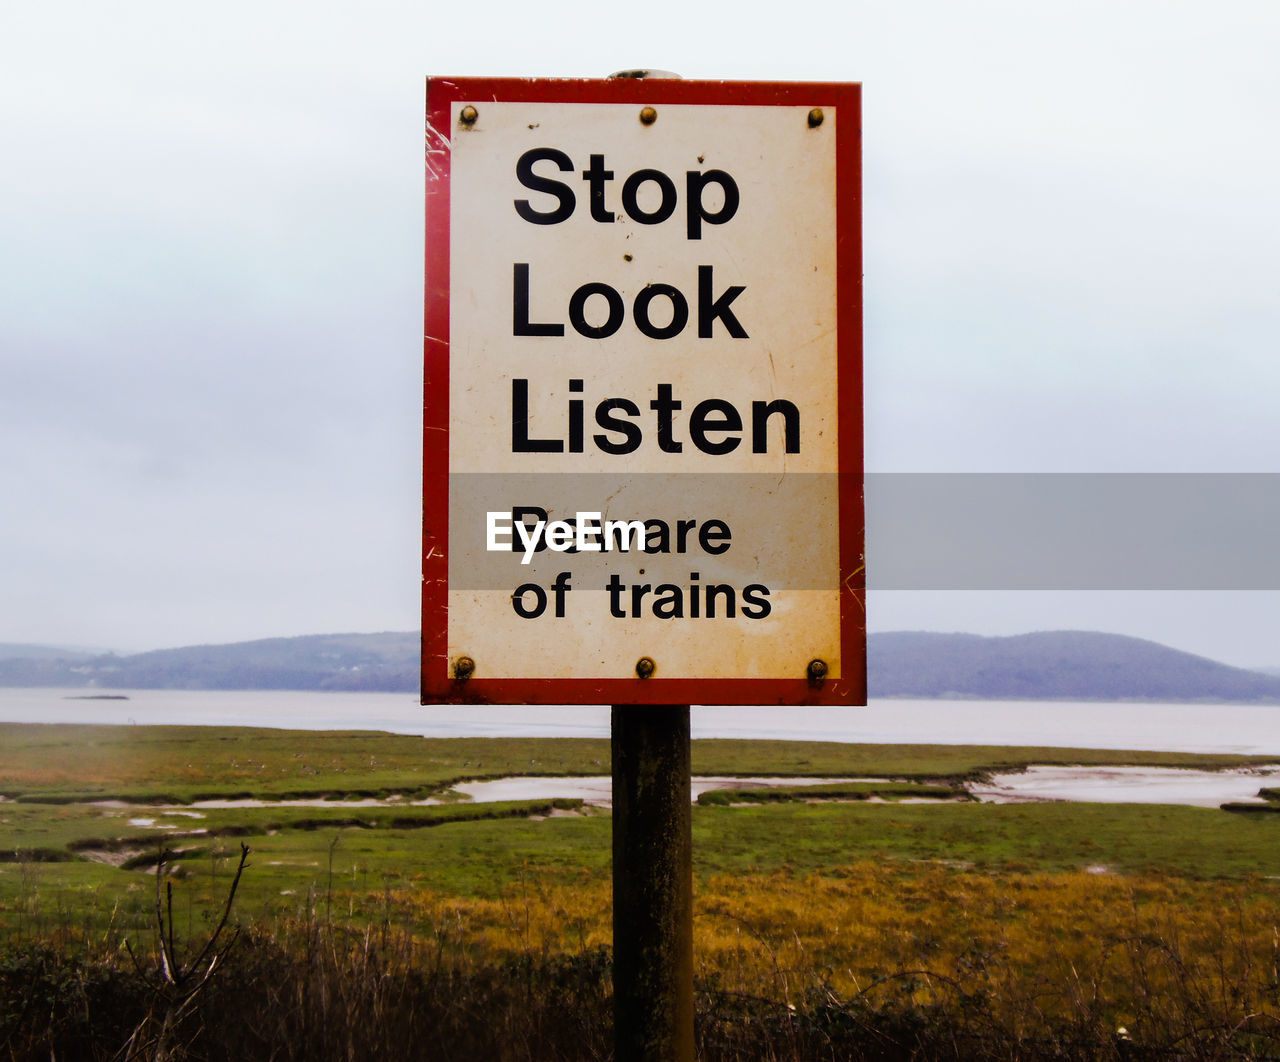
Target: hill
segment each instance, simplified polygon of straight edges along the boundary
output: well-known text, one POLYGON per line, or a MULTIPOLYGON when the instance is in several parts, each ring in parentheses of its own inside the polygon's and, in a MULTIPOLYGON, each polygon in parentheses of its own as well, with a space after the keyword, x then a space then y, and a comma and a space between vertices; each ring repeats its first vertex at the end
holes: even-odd
POLYGON ((125 656, 110 654, 88 657, 69 655, 0 659, 0 686, 109 687, 123 689, 266 689, 376 691, 417 691, 419 678, 419 637, 417 632, 367 634, 329 634, 170 649, 125 656))
MULTIPOLYGON (((1097 632, 1059 631, 1000 637, 922 632, 876 633, 868 637, 869 688, 873 697, 1021 699, 1280 702, 1280 677, 1233 667, 1141 639, 1097 632)), ((327 634, 161 650, 132 655, 86 655, 72 651, 42 650, 27 656, 0 654, 0 686, 39 686, 130 689, 265 689, 417 692, 419 640, 418 632, 387 632, 371 634, 327 634)))
POLYGON ((91 651, 22 643, 0 642, 0 660, 12 659, 79 660, 91 658, 95 654, 91 651))
POLYGON ((1098 632, 1054 631, 1004 637, 918 632, 875 633, 868 638, 869 684, 873 696, 934 698, 1103 700, 1280 702, 1280 678, 1223 664, 1142 639, 1098 632))

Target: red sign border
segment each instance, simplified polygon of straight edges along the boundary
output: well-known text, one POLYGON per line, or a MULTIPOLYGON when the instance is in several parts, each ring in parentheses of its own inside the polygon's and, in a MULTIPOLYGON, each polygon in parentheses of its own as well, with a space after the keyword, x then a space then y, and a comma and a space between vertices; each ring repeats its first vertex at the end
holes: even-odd
POLYGON ((422 703, 854 705, 866 704, 862 392, 861 86, 857 83, 696 81, 671 79, 591 79, 428 78, 426 96, 426 143, 421 697, 422 703), (450 674, 448 646, 450 144, 452 103, 478 100, 510 102, 675 104, 835 107, 840 117, 836 134, 837 230, 837 373, 841 654, 841 678, 812 683, 802 674, 795 679, 721 678, 661 678, 661 662, 652 678, 485 678, 481 673, 459 681, 450 674))

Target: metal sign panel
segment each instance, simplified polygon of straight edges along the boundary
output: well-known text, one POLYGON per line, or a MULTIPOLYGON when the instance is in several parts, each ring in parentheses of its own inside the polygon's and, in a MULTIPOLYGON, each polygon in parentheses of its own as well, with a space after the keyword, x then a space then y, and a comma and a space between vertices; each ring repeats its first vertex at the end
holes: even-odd
POLYGON ((427 84, 427 141, 422 702, 865 704, 862 472, 859 85, 843 84, 432 79, 427 84))

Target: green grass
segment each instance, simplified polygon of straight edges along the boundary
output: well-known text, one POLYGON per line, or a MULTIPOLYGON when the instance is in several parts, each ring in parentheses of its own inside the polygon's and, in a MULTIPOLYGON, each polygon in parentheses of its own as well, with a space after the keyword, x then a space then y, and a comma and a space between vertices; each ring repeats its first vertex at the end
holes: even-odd
MULTIPOLYGON (((960 863, 995 872, 1072 870, 1095 866, 1122 873, 1152 871, 1194 879, 1280 876, 1280 821, 1272 816, 1240 816, 1214 810, 1146 805, 1056 804, 998 805, 958 804, 918 805, 823 802, 693 809, 695 872, 699 880, 748 872, 839 873, 842 867, 868 860, 906 864, 921 861, 960 863)), ((528 814, 547 807, 521 803, 414 809, 412 816, 388 809, 362 810, 359 826, 338 812, 281 817, 277 809, 254 809, 233 824, 246 835, 165 838, 185 853, 178 862, 190 877, 194 903, 210 903, 226 881, 229 862, 243 838, 253 851, 240 903, 254 915, 302 915, 317 894, 374 895, 387 888, 423 890, 443 895, 496 898, 528 876, 562 885, 586 878, 608 880, 611 824, 606 814, 545 818, 528 814)), ((0 863, 0 917, 10 922, 24 890, 38 879, 43 903, 86 917, 86 903, 101 918, 118 902, 149 893, 150 875, 94 862, 49 864, 0 863)), ((27 808, 27 836, 54 847, 104 833, 101 818, 61 816, 42 834, 37 820, 68 809, 27 808)), ((140 833, 138 848, 149 855, 159 840, 140 833)))
POLYGON ((704 810, 694 816, 695 864, 703 874, 766 871, 783 867, 799 872, 818 872, 863 860, 956 862, 993 870, 1056 871, 1103 867, 1116 872, 1154 871, 1197 879, 1280 875, 1280 822, 1267 817, 1239 816, 1211 809, 1150 805, 1040 803, 999 805, 951 802, 937 805, 788 803, 770 806, 704 810))
POLYGON ((788 802, 875 800, 927 799, 931 800, 970 799, 967 790, 957 785, 932 785, 910 782, 883 781, 879 782, 853 782, 788 786, 783 785, 766 788, 716 789, 702 792, 696 802, 701 806, 723 806, 788 802))
MULTIPOLYGON (((196 818, 180 805, 198 795, 278 797, 317 792, 334 796, 436 793, 458 779, 518 774, 600 774, 608 771, 608 742, 582 739, 431 739, 361 732, 311 732, 187 727, 88 727, 0 725, 0 789, 11 797, 0 804, 0 923, 31 915, 32 883, 38 881, 42 908, 100 921, 149 903, 149 865, 163 844, 178 849, 194 905, 214 902, 241 839, 254 849, 239 905, 250 915, 303 915, 318 895, 354 908, 391 889, 423 890, 458 897, 499 897, 529 876, 552 884, 608 880, 611 852, 609 813, 547 801, 360 808, 336 799, 322 807, 200 809, 196 818), (174 808, 97 806, 105 794, 173 797, 174 808), (85 859, 132 859, 131 870, 85 859), (129 823, 154 818, 153 827, 129 823)), ((1100 865, 1116 872, 1155 871, 1198 879, 1280 875, 1280 817, 1154 805, 901 803, 902 797, 953 795, 956 780, 1037 763, 1121 763, 1178 766, 1232 766, 1258 759, 1056 749, 722 741, 694 742, 695 774, 913 779, 707 794, 693 812, 695 870, 700 880, 748 872, 834 873, 861 861, 942 861, 991 870, 1061 871, 1100 865), (890 803, 867 803, 872 794, 890 803)))
POLYGON ((463 780, 522 774, 608 774, 609 742, 574 739, 434 739, 361 731, 295 731, 246 728, 163 726, 143 727, 0 724, 0 793, 28 801, 64 802, 113 799, 142 803, 182 803, 217 797, 252 797, 275 799, 354 796, 427 795, 463 780))
MULTIPOLYGON (((438 739, 364 731, 300 731, 223 727, 0 724, 0 794, 26 801, 65 803, 112 799, 141 803, 185 803, 205 798, 254 797, 273 799, 436 794, 461 781, 517 775, 608 775, 610 770, 609 742, 604 739, 552 738, 472 738, 438 739)), ((1025 766, 1031 763, 1225 767, 1271 762, 1259 757, 1025 747, 866 745, 823 742, 712 740, 692 742, 692 767, 694 774, 906 778, 919 781, 956 780, 1025 766)))

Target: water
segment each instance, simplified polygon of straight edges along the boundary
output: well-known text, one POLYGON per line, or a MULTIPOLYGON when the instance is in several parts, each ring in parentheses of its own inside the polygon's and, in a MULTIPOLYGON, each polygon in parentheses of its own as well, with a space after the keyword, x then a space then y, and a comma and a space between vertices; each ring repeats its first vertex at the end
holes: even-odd
POLYGON ((990 784, 975 784, 967 787, 978 799, 989 802, 1062 801, 1108 803, 1154 803, 1216 808, 1225 803, 1266 804, 1259 794, 1261 788, 1273 788, 1280 784, 1280 768, 1267 767, 1222 771, 1162 768, 1035 765, 1020 773, 993 776, 990 784))
MULTIPOLYGON (((933 700, 876 700, 866 708, 695 707, 691 715, 694 738, 794 739, 868 743, 1010 745, 1280 755, 1280 705, 1101 703, 933 700)), ((413 694, 273 691, 99 691, 127 694, 128 700, 84 700, 85 690, 0 688, 0 722, 227 725, 315 730, 358 729, 441 737, 480 736, 609 737, 608 706, 419 706, 413 694)))
MULTIPOLYGON (((612 803, 612 781, 610 775, 599 777, 570 777, 552 778, 531 776, 506 778, 457 784, 452 788, 477 802, 546 799, 561 797, 575 798, 598 807, 610 807, 612 803)), ((695 801, 704 792, 729 789, 756 789, 783 786, 826 785, 834 782, 875 781, 879 779, 697 776, 691 779, 691 799, 695 801)))
MULTIPOLYGON (((1225 803, 1265 804, 1260 789, 1280 786, 1280 766, 1273 765, 1222 771, 1164 768, 1035 765, 1022 772, 996 775, 989 781, 968 783, 965 788, 980 801, 991 803, 1066 801, 1112 803, 1151 803, 1216 808, 1225 803)), ((596 776, 516 776, 456 784, 452 789, 475 803, 523 800, 577 799, 600 808, 612 807, 612 778, 607 774, 596 776)), ((347 810, 356 808, 425 806, 443 803, 439 798, 408 800, 399 795, 382 798, 342 799, 282 799, 234 798, 201 800, 184 807, 156 806, 151 809, 163 815, 202 818, 207 810, 255 807, 302 807, 347 810)), ((880 781, 874 778, 731 777, 695 776, 691 781, 691 800, 711 790, 764 788, 880 781)), ((950 797, 905 799, 906 803, 948 801, 950 797)), ((98 805, 120 808, 137 806, 117 801, 100 801, 98 805)), ((156 819, 130 819, 130 826, 152 826, 156 819)), ((157 829, 177 828, 171 823, 163 823, 157 829)))

